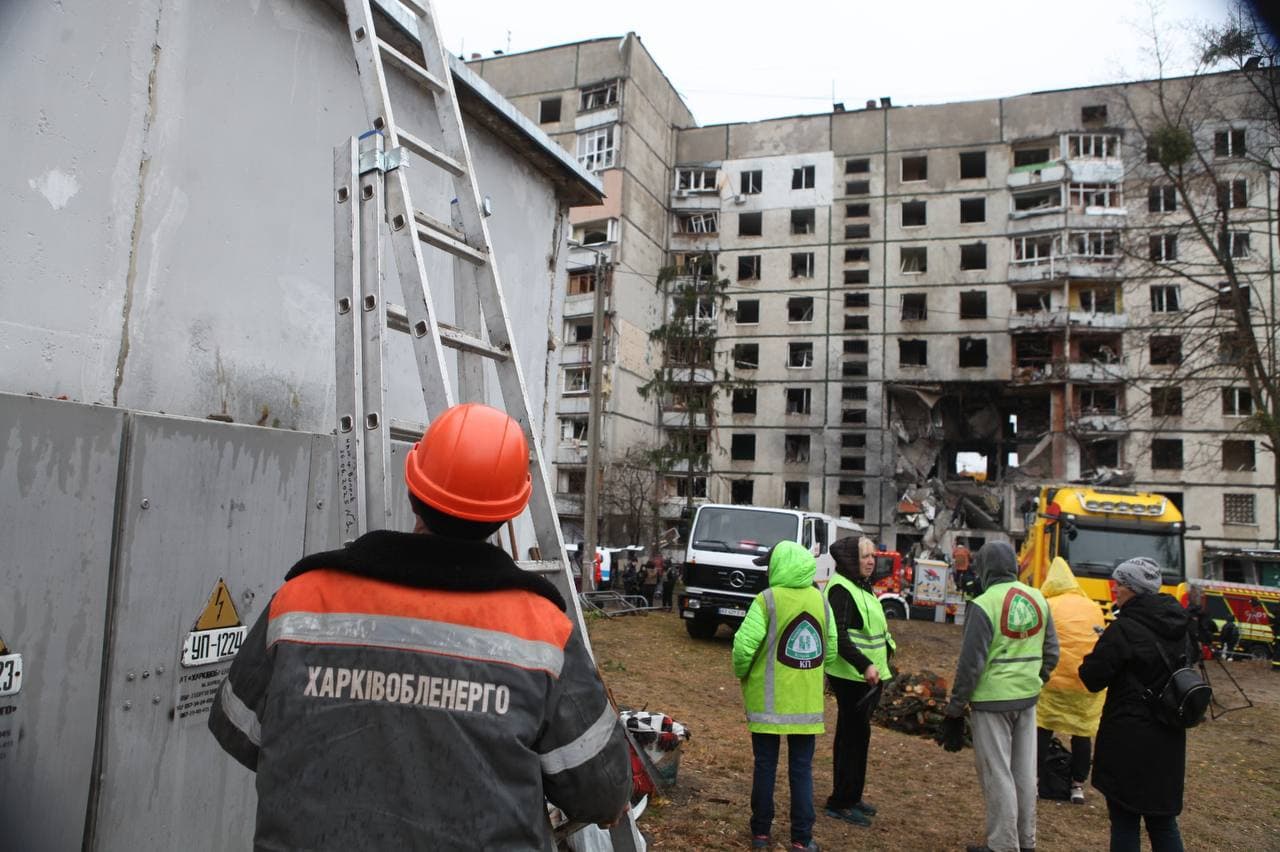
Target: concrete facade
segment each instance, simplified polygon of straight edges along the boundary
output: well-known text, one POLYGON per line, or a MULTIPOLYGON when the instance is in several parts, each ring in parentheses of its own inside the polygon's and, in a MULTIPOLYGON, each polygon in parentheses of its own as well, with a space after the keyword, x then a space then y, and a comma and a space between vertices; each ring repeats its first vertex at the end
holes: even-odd
MULTIPOLYGON (((1147 188, 1157 171, 1146 161, 1143 129, 1153 110, 1153 85, 1136 83, 1031 94, 977 102, 911 107, 869 102, 866 109, 705 127, 678 125, 664 190, 652 191, 658 175, 637 169, 624 175, 621 192, 655 194, 666 204, 668 225, 645 233, 646 250, 661 240, 668 254, 632 268, 654 274, 661 265, 704 250, 716 254, 717 274, 730 280, 728 309, 720 313, 718 365, 754 382, 754 412, 736 411, 731 395, 722 396, 707 434, 713 454, 706 499, 806 507, 856 519, 891 547, 949 552, 953 539, 1017 538, 1023 531, 1022 507, 1040 484, 1110 480, 1171 495, 1188 517, 1188 571, 1197 574, 1202 546, 1272 546, 1276 543, 1275 460, 1258 434, 1239 431, 1251 404, 1238 398, 1239 377, 1214 367, 1215 321, 1203 310, 1217 295, 1184 279, 1189 265, 1212 258, 1184 232, 1178 269, 1147 257, 1148 238, 1183 228, 1186 219, 1148 210, 1147 188), (1152 339, 1173 335, 1187 341, 1184 365, 1152 364, 1152 339), (1193 374, 1183 409, 1172 415, 1152 406, 1153 395, 1193 374), (691 215, 713 224, 698 234, 683 233, 679 223, 691 215)), ((1238 266, 1252 284, 1257 333, 1273 358, 1278 188, 1272 171, 1228 157, 1217 165, 1247 184, 1247 197, 1234 219, 1251 241, 1238 266)), ((1253 136, 1254 152, 1268 145, 1262 128, 1246 120, 1239 78, 1220 74, 1195 84, 1205 120, 1196 140, 1212 151, 1216 134, 1236 127, 1253 136)), ((569 46, 482 61, 488 78, 519 65, 521 79, 536 78, 539 63, 583 46, 569 46)), ((654 404, 618 385, 609 404, 614 416, 644 422, 654 404)), ((616 251, 628 252, 631 232, 623 230, 616 251)), ((667 128, 657 126, 650 147, 668 138, 667 128)))

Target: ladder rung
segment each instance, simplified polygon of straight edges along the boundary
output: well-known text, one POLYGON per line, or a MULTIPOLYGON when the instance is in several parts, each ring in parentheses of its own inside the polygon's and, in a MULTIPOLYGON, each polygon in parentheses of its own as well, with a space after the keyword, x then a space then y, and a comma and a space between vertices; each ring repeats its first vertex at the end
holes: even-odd
MULTIPOLYGON (((506 361, 509 356, 509 350, 495 346, 454 326, 444 323, 438 323, 441 345, 457 350, 477 354, 495 361, 506 361)), ((387 327, 392 330, 407 333, 411 332, 405 308, 397 304, 388 302, 385 306, 386 310, 387 327)))
POLYGON ((418 211, 414 211, 418 236, 422 241, 478 266, 485 265, 488 261, 487 253, 470 245, 461 239, 459 232, 418 211))
POLYGON ((509 351, 495 346, 481 339, 448 324, 439 323, 439 332, 442 344, 451 348, 484 356, 496 361, 505 361, 509 356, 509 351))
POLYGON ((428 8, 417 0, 400 0, 401 4, 420 17, 425 17, 428 13, 428 8))
POLYGON ((538 574, 543 574, 552 575, 561 573, 564 569, 562 563, 552 560, 545 560, 543 561, 517 561, 516 565, 523 570, 538 574))
POLYGON ((465 167, 461 162, 439 150, 405 130, 397 128, 396 133, 401 144, 422 158, 457 176, 465 175, 465 167))
POLYGON ((445 92, 446 88, 443 82, 425 68, 391 45, 383 39, 378 39, 377 43, 386 60, 407 74, 414 82, 418 83, 424 88, 439 93, 445 92))
POLYGON ((419 441, 422 437, 426 429, 426 425, 414 422, 394 419, 389 421, 389 439, 393 441, 400 441, 412 443, 419 441))

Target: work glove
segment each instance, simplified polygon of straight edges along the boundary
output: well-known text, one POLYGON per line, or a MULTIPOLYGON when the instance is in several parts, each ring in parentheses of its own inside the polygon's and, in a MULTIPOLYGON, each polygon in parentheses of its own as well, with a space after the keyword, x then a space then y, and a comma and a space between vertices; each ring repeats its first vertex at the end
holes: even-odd
POLYGON ((943 748, 949 752, 956 752, 961 751, 965 743, 965 720, 963 716, 948 716, 943 719, 941 733, 939 741, 943 748))

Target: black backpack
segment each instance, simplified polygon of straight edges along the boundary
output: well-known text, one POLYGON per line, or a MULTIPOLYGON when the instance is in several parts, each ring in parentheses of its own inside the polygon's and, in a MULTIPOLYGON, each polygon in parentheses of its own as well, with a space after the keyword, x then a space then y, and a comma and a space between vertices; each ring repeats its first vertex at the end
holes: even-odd
POLYGON ((1157 720, 1171 727, 1185 729, 1193 728, 1202 722, 1213 698, 1212 690, 1197 671, 1189 666, 1186 654, 1180 657, 1176 669, 1166 654, 1158 637, 1144 625, 1139 625, 1152 635, 1156 649, 1170 676, 1154 686, 1143 686, 1141 691, 1142 697, 1157 720))
POLYGON ((1071 754, 1056 737, 1052 737, 1049 742, 1045 758, 1039 765, 1038 780, 1038 794, 1040 799, 1059 800, 1069 800, 1071 788, 1071 776, 1070 772, 1071 754))

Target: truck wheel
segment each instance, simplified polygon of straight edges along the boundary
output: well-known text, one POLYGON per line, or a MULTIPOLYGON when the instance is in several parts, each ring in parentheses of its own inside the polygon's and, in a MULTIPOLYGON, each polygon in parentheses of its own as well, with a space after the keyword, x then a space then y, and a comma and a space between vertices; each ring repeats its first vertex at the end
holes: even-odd
POLYGON ((713 620, 694 618, 685 620, 686 629, 690 637, 699 640, 711 640, 715 635, 718 628, 718 623, 713 620))
POLYGON ((882 608, 886 619, 907 619, 907 614, 906 609, 902 601, 886 601, 882 603, 882 608))

